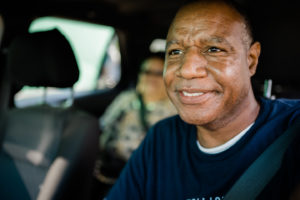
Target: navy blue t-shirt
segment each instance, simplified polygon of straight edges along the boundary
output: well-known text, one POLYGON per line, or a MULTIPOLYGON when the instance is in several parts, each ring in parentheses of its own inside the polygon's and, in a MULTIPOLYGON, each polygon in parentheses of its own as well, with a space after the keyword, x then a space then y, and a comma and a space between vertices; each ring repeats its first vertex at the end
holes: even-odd
MULTIPOLYGON (((194 200, 219 200, 223 198, 226 193, 238 178, 261 153, 280 135, 292 124, 294 120, 300 118, 300 101, 290 100, 269 100, 261 98, 260 101, 261 108, 258 116, 254 124, 240 140, 227 150, 217 154, 207 154, 201 151, 197 145, 197 131, 195 126, 185 123, 178 115, 161 121, 151 128, 145 139, 140 146, 133 154, 131 158, 121 173, 120 177, 107 196, 107 200, 128 199, 128 200, 143 199, 147 199, 151 200, 158 199, 165 200, 169 199, 194 200)), ((298 167, 300 159, 299 150, 297 144, 288 149, 283 166, 260 196, 260 199, 288 199, 289 190, 300 180, 298 167)))

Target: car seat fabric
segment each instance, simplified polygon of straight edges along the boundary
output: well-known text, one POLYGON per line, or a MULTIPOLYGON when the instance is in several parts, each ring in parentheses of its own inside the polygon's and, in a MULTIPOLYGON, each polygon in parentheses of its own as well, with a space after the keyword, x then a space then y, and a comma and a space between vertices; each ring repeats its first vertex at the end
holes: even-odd
MULTIPOLYGON (((84 199, 88 193, 89 187, 92 180, 92 173, 98 147, 98 135, 99 133, 98 122, 96 118, 84 112, 73 107, 52 107, 46 104, 22 108, 15 108, 11 109, 6 113, 2 122, 1 131, 5 133, 0 156, 0 186, 4 186, 0 191, 0 199, 20 199, 16 193, 22 194, 22 199, 84 199)), ((9 49, 7 66, 9 70, 11 82, 23 85, 61 87, 59 88, 70 87, 77 81, 79 73, 75 58, 70 46, 64 37, 56 30, 31 34, 17 38, 12 44, 9 49)))
POLYGON ((45 177, 47 171, 54 160, 58 152, 58 148, 60 144, 60 136, 63 131, 64 119, 64 110, 53 109, 44 105, 43 107, 36 107, 21 109, 15 109, 8 113, 7 119, 5 126, 6 137, 3 143, 3 149, 9 156, 13 158, 17 169, 32 199, 36 199, 37 195, 39 191, 39 187, 34 187, 41 185, 45 177))

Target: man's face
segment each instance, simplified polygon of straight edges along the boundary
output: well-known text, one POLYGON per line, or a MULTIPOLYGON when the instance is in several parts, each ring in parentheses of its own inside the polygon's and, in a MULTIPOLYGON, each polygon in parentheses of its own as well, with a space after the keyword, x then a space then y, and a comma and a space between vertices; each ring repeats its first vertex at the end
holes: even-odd
POLYGON ((164 79, 168 94, 171 100, 177 109, 182 119, 188 123, 199 125, 206 125, 216 123, 228 123, 230 118, 243 110, 249 103, 249 97, 252 92, 250 78, 255 72, 256 65, 251 67, 252 59, 249 48, 245 41, 246 30, 238 14, 233 11, 225 5, 212 4, 210 5, 194 5, 181 10, 177 15, 170 28, 167 38, 166 59, 164 73, 164 79))

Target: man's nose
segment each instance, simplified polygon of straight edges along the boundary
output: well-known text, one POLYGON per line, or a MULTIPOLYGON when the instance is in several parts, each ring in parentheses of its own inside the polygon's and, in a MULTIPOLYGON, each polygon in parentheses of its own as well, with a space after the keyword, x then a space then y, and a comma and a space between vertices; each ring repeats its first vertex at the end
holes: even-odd
POLYGON ((208 64, 207 60, 203 54, 196 48, 192 49, 189 49, 185 54, 178 72, 178 75, 186 79, 201 78, 206 77, 207 75, 207 64, 208 64))

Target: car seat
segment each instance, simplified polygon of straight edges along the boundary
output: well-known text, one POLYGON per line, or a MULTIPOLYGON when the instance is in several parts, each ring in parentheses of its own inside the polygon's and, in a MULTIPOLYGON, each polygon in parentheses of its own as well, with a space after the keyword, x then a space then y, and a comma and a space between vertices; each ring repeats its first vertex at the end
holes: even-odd
MULTIPOLYGON (((98 123, 96 118, 72 106, 52 106, 44 104, 20 108, 8 109, 1 123, 1 131, 4 135, 0 153, 0 199, 69 199, 86 199, 89 192, 98 145, 98 136, 99 132, 98 123)), ((72 50, 68 42, 58 30, 54 30, 23 35, 14 39, 9 48, 7 56, 7 67, 11 84, 48 87, 67 88, 72 87, 78 79, 79 73, 77 64, 72 50)))

